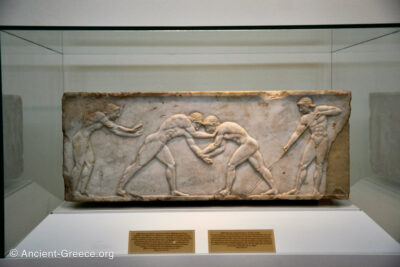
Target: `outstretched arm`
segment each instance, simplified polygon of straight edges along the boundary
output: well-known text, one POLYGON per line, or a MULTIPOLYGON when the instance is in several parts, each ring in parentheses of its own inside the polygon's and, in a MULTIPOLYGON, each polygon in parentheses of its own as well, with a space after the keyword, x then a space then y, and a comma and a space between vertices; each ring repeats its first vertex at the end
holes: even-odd
POLYGON ((212 161, 208 156, 204 155, 204 154, 199 147, 198 147, 193 138, 192 135, 186 132, 185 133, 185 139, 187 143, 190 148, 196 155, 197 156, 207 163, 211 164, 212 162, 212 161))
POLYGON ((206 156, 210 157, 214 157, 224 152, 226 147, 226 142, 227 141, 223 140, 220 146, 221 147, 216 148, 215 150, 211 152, 206 154, 206 156))
POLYGON ((201 131, 196 131, 194 127, 192 126, 189 127, 185 129, 191 136, 195 138, 204 139, 213 138, 215 134, 211 134, 201 131))
POLYGON ((204 148, 202 152, 205 154, 208 154, 212 152, 218 148, 224 143, 225 144, 222 134, 217 134, 217 135, 213 143, 211 143, 206 147, 204 148))
POLYGON ((140 136, 143 132, 144 131, 140 129, 142 126, 142 124, 139 124, 131 128, 129 128, 116 124, 105 117, 100 121, 104 124, 103 125, 107 127, 110 131, 119 136, 128 137, 135 137, 140 136))
POLYGON ((307 126, 305 124, 301 123, 299 123, 294 133, 292 134, 287 143, 283 148, 284 152, 288 151, 290 148, 304 132, 306 130, 307 126))
POLYGON ((330 106, 323 105, 319 106, 318 106, 316 111, 317 113, 317 114, 329 116, 334 116, 339 114, 343 111, 339 108, 334 106, 330 106))

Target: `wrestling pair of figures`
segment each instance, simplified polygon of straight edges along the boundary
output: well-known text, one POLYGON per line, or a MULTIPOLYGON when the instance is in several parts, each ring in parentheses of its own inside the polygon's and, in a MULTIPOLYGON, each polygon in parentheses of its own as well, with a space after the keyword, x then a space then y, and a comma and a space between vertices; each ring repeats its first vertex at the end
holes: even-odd
POLYGON ((253 167, 259 172, 264 180, 272 188, 263 194, 276 194, 278 191, 272 178, 271 173, 265 165, 256 140, 247 134, 245 129, 238 124, 233 122, 223 122, 222 124, 216 116, 209 116, 204 119, 202 114, 198 112, 194 112, 187 116, 183 114, 179 114, 173 115, 163 122, 158 131, 146 137, 145 141, 138 153, 136 159, 131 165, 126 168, 122 177, 119 182, 116 194, 122 196, 127 196, 128 194, 124 188, 129 181, 133 178, 136 173, 155 157, 166 166, 166 176, 171 194, 177 196, 187 196, 189 195, 177 190, 176 181, 176 167, 174 159, 167 145, 168 141, 174 138, 183 136, 191 149, 195 154, 205 162, 209 164, 213 163, 211 158, 223 152, 226 146, 226 141, 230 140, 236 142, 239 146, 231 157, 227 165, 226 184, 225 188, 218 193, 222 195, 230 195, 235 176, 236 167, 242 163, 248 160, 253 167), (193 138, 201 138, 203 139, 216 137, 214 141, 202 150, 197 146, 193 138), (202 125, 205 127, 206 132, 198 131, 202 125))

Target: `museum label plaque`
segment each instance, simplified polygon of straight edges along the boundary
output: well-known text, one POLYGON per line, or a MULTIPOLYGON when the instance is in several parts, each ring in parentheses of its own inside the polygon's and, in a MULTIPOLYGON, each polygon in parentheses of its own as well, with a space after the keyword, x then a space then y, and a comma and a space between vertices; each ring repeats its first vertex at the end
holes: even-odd
POLYGON ((272 252, 276 252, 275 247, 274 232, 271 228, 267 230, 209 230, 208 233, 209 249, 209 253, 253 253, 272 252))
POLYGON ((346 199, 349 195, 349 124, 351 92, 347 91, 330 91, 181 92, 155 93, 65 93, 63 97, 63 118, 64 152, 63 174, 65 185, 65 199, 69 201, 144 201, 229 200, 320 199, 346 199))
POLYGON ((131 254, 172 253, 195 253, 195 239, 194 230, 175 230, 173 231, 130 231, 129 236, 128 253, 131 254))

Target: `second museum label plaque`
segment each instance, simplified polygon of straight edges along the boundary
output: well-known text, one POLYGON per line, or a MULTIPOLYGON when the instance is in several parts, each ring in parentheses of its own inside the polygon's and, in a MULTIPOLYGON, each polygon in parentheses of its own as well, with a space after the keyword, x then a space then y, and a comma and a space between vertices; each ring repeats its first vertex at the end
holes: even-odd
POLYGON ((271 229, 264 230, 209 230, 208 233, 209 249, 209 253, 249 253, 276 252, 274 235, 274 231, 271 229))

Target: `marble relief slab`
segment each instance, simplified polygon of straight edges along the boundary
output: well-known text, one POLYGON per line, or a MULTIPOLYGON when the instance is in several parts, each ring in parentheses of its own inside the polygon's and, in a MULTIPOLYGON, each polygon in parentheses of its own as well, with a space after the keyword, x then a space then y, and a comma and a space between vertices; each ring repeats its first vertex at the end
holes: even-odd
POLYGON ((23 158, 23 105, 21 96, 15 95, 2 95, 3 105, 3 128, 4 140, 7 140, 4 143, 4 150, 5 154, 4 161, 4 176, 7 183, 20 177, 23 172, 24 161, 23 158))
POLYGON ((347 91, 322 91, 190 92, 147 93, 64 93, 63 100, 64 167, 65 199, 69 201, 123 201, 186 200, 229 200, 316 199, 349 198, 349 124, 351 93, 347 91))

